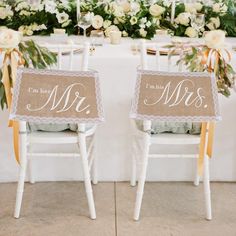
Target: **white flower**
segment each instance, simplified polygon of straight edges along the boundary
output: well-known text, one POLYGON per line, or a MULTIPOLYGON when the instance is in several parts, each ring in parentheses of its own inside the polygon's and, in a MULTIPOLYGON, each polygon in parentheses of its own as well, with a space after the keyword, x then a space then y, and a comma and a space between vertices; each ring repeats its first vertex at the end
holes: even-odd
POLYGON ((139 27, 141 28, 145 28, 146 26, 147 19, 148 18, 144 17, 140 19, 140 22, 139 27))
POLYGON ((227 7, 224 3, 217 3, 213 4, 212 8, 214 12, 219 13, 225 13, 226 12, 228 8, 227 7))
POLYGON ((111 31, 119 31, 119 28, 117 26, 113 25, 109 26, 105 31, 106 38, 107 37, 109 37, 111 31))
POLYGON ((122 6, 117 5, 115 2, 112 2, 110 5, 111 10, 114 16, 116 17, 120 17, 124 16, 124 12, 122 6))
POLYGON ((185 6, 185 12, 188 12, 192 14, 196 14, 197 13, 197 9, 196 9, 194 4, 192 3, 186 3, 184 4, 185 6))
POLYGON ((20 32, 9 29, 1 29, 0 32, 0 48, 5 49, 16 48, 20 42, 21 38, 20 32))
POLYGON ((167 0, 163 0, 163 5, 166 7, 170 7, 170 6, 172 3, 172 1, 167 0))
POLYGON ((221 30, 215 30, 207 32, 204 39, 205 39, 205 43, 207 46, 208 47, 214 49, 220 49, 224 48, 225 42, 225 32, 221 30))
POLYGON ((44 7, 44 5, 39 3, 32 3, 30 6, 30 10, 33 11, 42 11, 44 7))
POLYGON ((60 23, 61 24, 67 21, 68 21, 69 17, 69 15, 67 13, 63 12, 61 13, 57 13, 56 16, 59 24, 60 23))
POLYGON ((198 36, 198 32, 192 27, 188 27, 185 32, 185 36, 186 35, 191 38, 194 38, 198 36))
POLYGON ((14 16, 13 15, 13 11, 12 11, 10 6, 6 5, 8 6, 2 7, 0 5, 0 19, 4 20, 5 19, 8 17, 14 16))
POLYGON ((151 5, 149 9, 150 14, 155 17, 159 17, 160 16, 165 12, 165 8, 156 4, 152 5, 151 5))
POLYGON ((124 37, 128 37, 128 33, 126 31, 122 31, 122 36, 124 37))
POLYGON ((104 20, 103 19, 100 15, 95 15, 92 20, 92 27, 95 29, 100 29, 103 25, 104 20))
POLYGON ((131 10, 130 14, 134 16, 135 15, 140 11, 140 4, 137 2, 133 2, 132 0, 131 5, 131 10))
POLYGON ((32 36, 33 35, 33 31, 31 29, 27 29, 29 30, 26 30, 25 34, 29 36, 32 36))
POLYGON ((186 26, 188 26, 190 22, 190 20, 191 14, 189 13, 183 12, 185 13, 180 13, 175 20, 176 23, 179 24, 186 26))
POLYGON ((112 22, 109 20, 105 20, 103 23, 103 25, 104 29, 108 28, 110 26, 112 22))
POLYGON ((202 10, 203 6, 200 2, 196 2, 194 5, 194 6, 198 12, 202 10))
POLYGON ((27 16, 31 15, 31 12, 26 10, 21 10, 19 14, 20 15, 27 16))
POLYGON ((133 16, 132 16, 130 20, 131 25, 133 25, 137 24, 138 20, 137 17, 133 16))
POLYGON ((123 12, 127 14, 128 13, 131 11, 131 4, 127 1, 123 2, 122 1, 121 5, 123 9, 123 12))
POLYGON ((220 21, 219 17, 212 17, 209 19, 209 23, 206 25, 210 30, 214 30, 220 27, 220 21))
POLYGON ((140 36, 144 38, 146 37, 147 33, 147 31, 142 28, 139 30, 139 32, 140 36))
POLYGON ((69 20, 68 20, 61 25, 62 27, 63 28, 67 27, 71 22, 70 18, 69 20))
POLYGON ((45 11, 51 13, 52 14, 57 13, 56 4, 54 1, 46 1, 45 4, 45 11))
POLYGON ((146 27, 149 28, 152 24, 149 20, 146 24, 146 27))
POLYGON ((117 18, 116 17, 113 21, 114 24, 117 25, 119 24, 119 22, 117 18))
POLYGON ((15 11, 20 11, 24 9, 28 9, 29 7, 28 3, 25 1, 21 1, 23 2, 18 3, 16 7, 15 6, 15 11))

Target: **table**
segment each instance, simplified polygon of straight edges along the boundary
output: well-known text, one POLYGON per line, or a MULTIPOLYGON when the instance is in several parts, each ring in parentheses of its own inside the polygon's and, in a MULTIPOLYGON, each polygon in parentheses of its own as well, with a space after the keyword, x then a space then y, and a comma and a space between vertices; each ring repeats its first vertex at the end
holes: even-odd
MULTIPOLYGON (((90 58, 90 68, 97 70, 100 76, 102 95, 104 106, 106 122, 98 127, 98 163, 99 179, 103 181, 123 181, 129 179, 131 167, 131 155, 130 150, 132 129, 130 123, 129 115, 131 100, 135 83, 136 75, 136 69, 139 63, 139 56, 132 53, 130 49, 132 44, 138 41, 130 39, 123 39, 121 45, 111 45, 107 43, 102 47, 97 47, 95 52, 90 58)), ((219 96, 223 121, 217 124, 213 159, 211 163, 211 176, 213 180, 232 181, 236 181, 236 125, 234 125, 236 121, 236 92, 229 99, 219 96)), ((35 162, 34 168, 36 180, 76 180, 82 178, 82 173, 77 172, 80 161, 72 159, 62 158, 39 158, 35 162)), ((185 180, 192 180, 194 175, 195 162, 192 160, 165 160, 151 160, 148 172, 148 180, 160 180, 165 181, 176 180, 180 181, 185 180)), ((11 130, 7 128, 7 112, 1 112, 2 121, 0 124, 1 131, 0 136, 1 143, 0 152, 1 156, 0 163, 0 181, 15 181, 17 177, 17 165, 14 160, 11 139, 11 130)), ((50 42, 50 38, 46 37, 34 37, 35 41, 46 42, 50 42)), ((230 42, 236 44, 236 39, 226 39, 230 42)), ((236 53, 233 56, 233 64, 236 65, 236 53)), ((77 40, 77 37, 72 35, 71 40, 77 40)), ((163 66, 167 58, 162 58, 163 66)), ((44 147, 46 152, 48 147, 44 147)))

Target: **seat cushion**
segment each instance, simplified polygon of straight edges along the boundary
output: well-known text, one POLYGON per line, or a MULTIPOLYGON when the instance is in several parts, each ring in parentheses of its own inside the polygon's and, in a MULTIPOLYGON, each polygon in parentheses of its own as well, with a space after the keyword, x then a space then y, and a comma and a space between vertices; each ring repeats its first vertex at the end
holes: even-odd
MULTIPOLYGON (((189 122, 165 122, 153 121, 152 123, 151 130, 151 134, 169 133, 182 134, 200 134, 201 128, 201 123, 189 122)), ((139 130, 143 131, 143 121, 137 120, 136 121, 136 125, 139 130)))
MULTIPOLYGON (((50 124, 52 123, 46 124, 34 123, 28 122, 27 125, 27 131, 30 132, 42 131, 49 132, 58 132, 62 131, 69 130, 76 132, 78 129, 78 125, 76 124, 50 124)), ((91 129, 94 125, 86 125, 86 130, 87 130, 91 129)))

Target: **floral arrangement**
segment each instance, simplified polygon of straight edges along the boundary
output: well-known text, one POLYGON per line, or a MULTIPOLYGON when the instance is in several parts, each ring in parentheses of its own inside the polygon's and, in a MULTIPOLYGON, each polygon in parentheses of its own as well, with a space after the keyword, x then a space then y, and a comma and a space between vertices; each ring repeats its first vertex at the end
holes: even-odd
POLYGON ((17 67, 20 66, 31 67, 39 69, 44 69, 51 65, 55 64, 57 60, 55 53, 50 52, 48 49, 38 46, 33 40, 23 41, 21 40, 21 36, 19 32, 8 29, 2 29, 0 32, 0 55, 2 55, 3 61, 2 67, 0 71, 0 105, 2 109, 10 106, 11 102, 12 93, 11 88, 13 87, 16 74, 17 67))
MULTIPOLYGON (((174 35, 181 36, 196 37, 201 36, 204 31, 209 31, 217 29, 223 29, 227 34, 227 36, 236 37, 236 5, 234 0, 212 0, 212 5, 204 5, 201 1, 194 3, 186 3, 176 2, 175 11, 175 15, 173 21, 171 19, 172 5, 170 0, 86 0, 82 0, 80 10, 84 12, 90 12, 92 17, 92 25, 90 29, 96 29, 103 30, 107 36, 111 30, 120 30, 123 36, 129 36, 135 38, 151 38, 155 35, 155 30, 164 28, 169 30, 174 35), (205 22, 201 30, 194 28, 191 23, 191 17, 197 13, 205 14, 205 22)), ((32 35, 34 34, 47 35, 53 32, 53 28, 64 28, 68 34, 77 34, 78 30, 76 16, 76 0, 39 0, 39 3, 32 4, 28 4, 26 0, 0 0, 0 25, 20 31, 25 35, 32 35)))
POLYGON ((186 65, 187 69, 192 72, 202 72, 206 71, 210 73, 214 73, 217 82, 218 92, 222 94, 227 97, 229 97, 231 93, 230 94, 230 89, 235 87, 236 73, 230 64, 231 56, 229 52, 225 46, 225 35, 224 31, 218 30, 208 32, 205 36, 205 45, 198 45, 198 47, 191 47, 191 50, 187 50, 187 53, 183 56, 184 57, 177 62, 182 63, 186 65))

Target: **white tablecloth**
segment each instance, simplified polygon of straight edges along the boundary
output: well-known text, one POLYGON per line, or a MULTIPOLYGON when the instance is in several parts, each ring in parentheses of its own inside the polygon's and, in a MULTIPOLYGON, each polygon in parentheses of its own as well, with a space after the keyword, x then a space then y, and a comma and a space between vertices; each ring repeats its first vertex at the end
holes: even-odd
MULTIPOLYGON (((98 168, 100 180, 128 180, 130 175, 131 165, 131 156, 130 152, 132 131, 129 117, 130 105, 135 83, 136 75, 136 69, 139 63, 139 56, 132 53, 130 49, 132 44, 138 42, 130 39, 123 39, 122 44, 118 45, 111 45, 107 43, 102 47, 97 47, 95 53, 90 58, 90 68, 97 70, 100 76, 102 95, 104 106, 106 122, 98 127, 98 168)), ((220 95, 220 102, 223 121, 217 124, 213 159, 211 163, 211 178, 214 180, 236 180, 236 108, 236 95, 234 92, 231 97, 227 99, 220 95)), ((80 179, 82 176, 78 169, 79 161, 66 158, 38 158, 34 165, 36 180, 67 180, 80 179)), ((177 160, 151 160, 148 172, 148 180, 193 180, 195 163, 193 160, 177 160)), ((1 122, 0 126, 1 130, 0 165, 0 181, 11 181, 15 180, 17 176, 16 171, 17 166, 14 160, 11 141, 11 130, 6 128, 7 120, 7 112, 1 112, 1 122)), ((50 42, 49 38, 36 37, 35 39, 41 42, 50 42)), ((166 63, 166 57, 162 58, 163 67, 166 63)), ((228 39, 231 43, 236 43, 235 39, 228 39)), ((236 66, 236 55, 233 56, 234 64, 236 66)), ((72 40, 79 40, 76 36, 72 40)))

